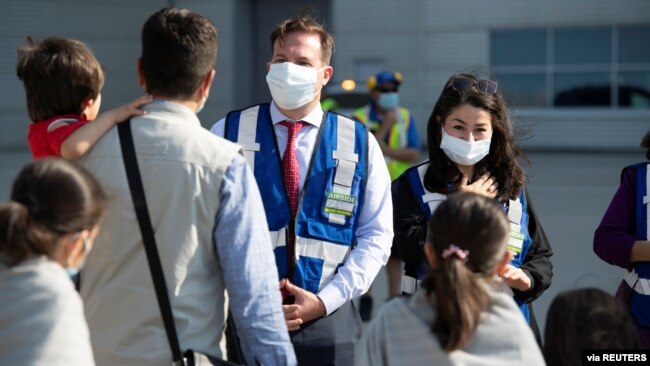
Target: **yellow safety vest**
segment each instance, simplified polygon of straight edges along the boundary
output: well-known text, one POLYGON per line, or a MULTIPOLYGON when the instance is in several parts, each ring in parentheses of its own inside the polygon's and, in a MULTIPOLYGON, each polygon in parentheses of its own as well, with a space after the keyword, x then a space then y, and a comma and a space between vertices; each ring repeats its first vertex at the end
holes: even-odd
MULTIPOLYGON (((392 149, 398 149, 408 146, 408 132, 410 121, 410 112, 407 108, 398 107, 397 120, 388 133, 388 142, 387 146, 392 149)), ((377 121, 370 121, 370 114, 371 106, 370 104, 354 111, 353 116, 364 124, 373 132, 379 129, 381 122, 377 121)), ((405 171, 411 166, 411 163, 397 160, 385 157, 391 180, 395 180, 405 171)))

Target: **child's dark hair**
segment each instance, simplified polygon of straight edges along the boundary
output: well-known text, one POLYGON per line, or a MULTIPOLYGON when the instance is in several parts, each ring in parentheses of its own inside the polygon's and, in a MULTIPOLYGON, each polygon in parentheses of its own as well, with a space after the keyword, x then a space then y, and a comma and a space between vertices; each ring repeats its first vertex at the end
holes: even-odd
POLYGON ((465 192, 458 192, 452 194, 438 206, 429 222, 427 244, 432 246, 437 262, 423 280, 422 285, 427 292, 436 314, 432 329, 437 336, 443 348, 448 352, 463 348, 475 332, 482 313, 490 304, 488 292, 484 280, 494 276, 497 267, 504 257, 509 230, 509 225, 502 208, 492 199, 465 192), (442 254, 453 246, 469 253, 464 260, 458 255, 442 254))
POLYGON ((142 42, 141 69, 148 93, 157 96, 188 99, 192 97, 206 76, 214 67, 217 56, 217 30, 208 18, 198 13, 192 12, 186 9, 174 8, 164 8, 150 16, 142 28, 142 42))
POLYGON ((57 242, 66 235, 94 228, 98 223, 105 209, 106 197, 97 181, 82 168, 70 162, 55 158, 36 160, 23 168, 14 182, 11 195, 11 202, 0 204, 0 258, 6 265, 13 266, 34 255, 45 255, 51 257, 57 248, 57 242))
POLYGON ((104 73, 99 63, 88 47, 80 41, 58 37, 51 37, 39 42, 27 36, 27 42, 18 48, 17 76, 23 82, 26 94, 28 112, 31 120, 35 122, 62 115, 71 114, 79 115, 82 111, 82 103, 86 98, 97 99, 104 82, 104 73))
POLYGON ((548 310, 545 332, 544 353, 548 365, 561 366, 578 365, 582 364, 582 350, 589 349, 623 350, 640 348, 641 344, 633 322, 625 308, 613 296, 602 290, 594 288, 586 288, 562 292, 555 297, 548 310))

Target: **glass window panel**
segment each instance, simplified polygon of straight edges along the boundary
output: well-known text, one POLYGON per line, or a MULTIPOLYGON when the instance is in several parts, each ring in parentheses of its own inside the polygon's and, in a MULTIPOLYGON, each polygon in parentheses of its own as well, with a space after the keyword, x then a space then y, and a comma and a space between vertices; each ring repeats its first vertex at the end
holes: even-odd
POLYGON ((645 109, 650 108, 650 71, 642 71, 638 72, 621 72, 619 76, 619 92, 618 105, 623 107, 640 108, 645 109))
POLYGON ((490 48, 490 58, 492 66, 519 65, 542 65, 546 64, 546 30, 510 30, 494 31, 491 33, 490 48))
POLYGON ((516 74, 500 73, 495 76, 497 76, 498 86, 508 105, 518 107, 543 107, 546 105, 545 90, 545 74, 541 73, 529 74, 516 74))
POLYGON ((650 63, 650 26, 627 26, 619 28, 619 58, 621 63, 650 63))
POLYGON ((579 73, 555 73, 554 102, 554 106, 611 106, 611 88, 610 73, 605 73, 589 72, 579 73))
POLYGON ((611 28, 566 28, 555 31, 555 62, 560 65, 573 64, 596 64, 611 63, 611 28))

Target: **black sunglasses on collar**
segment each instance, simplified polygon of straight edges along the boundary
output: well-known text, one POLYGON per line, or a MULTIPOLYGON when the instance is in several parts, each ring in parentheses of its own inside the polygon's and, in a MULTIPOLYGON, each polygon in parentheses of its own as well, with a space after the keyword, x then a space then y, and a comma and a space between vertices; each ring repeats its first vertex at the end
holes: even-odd
POLYGON ((464 91, 472 88, 476 88, 477 90, 487 94, 496 94, 498 84, 494 81, 486 79, 473 79, 468 77, 462 76, 454 76, 449 82, 447 86, 451 86, 454 90, 459 91, 464 91))

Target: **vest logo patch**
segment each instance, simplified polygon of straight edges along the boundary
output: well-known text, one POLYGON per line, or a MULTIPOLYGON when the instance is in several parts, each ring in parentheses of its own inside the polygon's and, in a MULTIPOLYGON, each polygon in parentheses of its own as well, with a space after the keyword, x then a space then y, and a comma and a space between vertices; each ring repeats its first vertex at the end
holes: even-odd
POLYGON ((327 195, 327 200, 325 206, 325 212, 330 213, 338 214, 346 216, 351 216, 355 206, 356 202, 356 197, 339 193, 331 192, 327 195))

